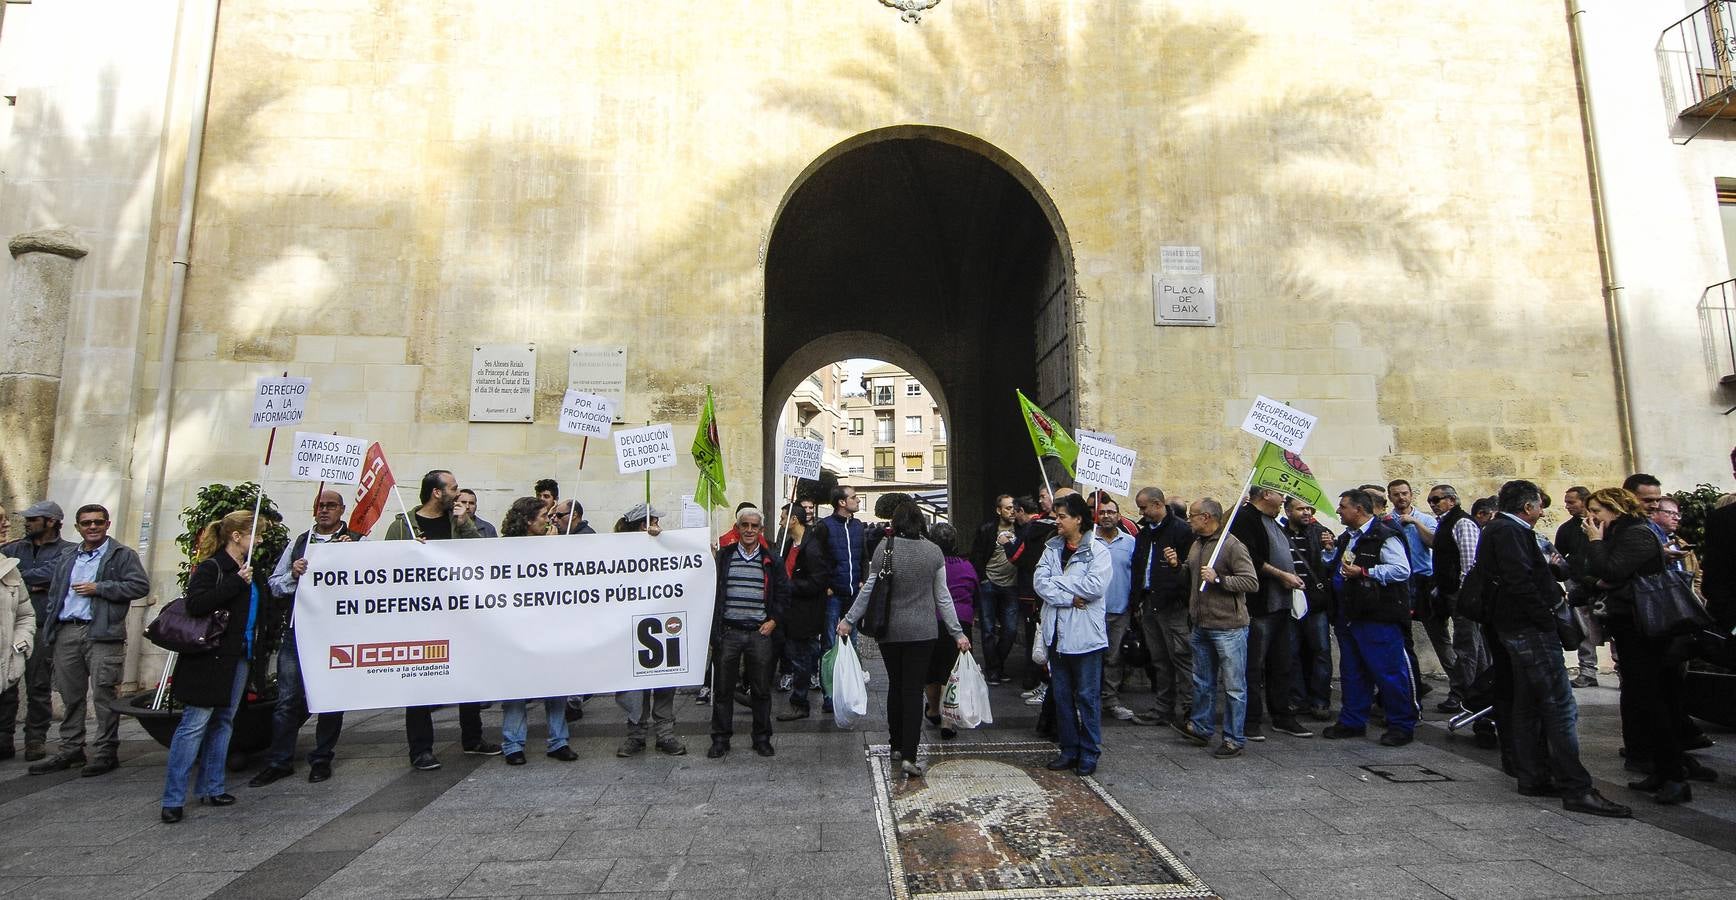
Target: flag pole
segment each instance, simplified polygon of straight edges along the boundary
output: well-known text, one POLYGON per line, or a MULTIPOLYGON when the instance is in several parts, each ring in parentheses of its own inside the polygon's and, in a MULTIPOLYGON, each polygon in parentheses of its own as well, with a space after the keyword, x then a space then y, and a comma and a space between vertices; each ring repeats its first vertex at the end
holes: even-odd
MULTIPOLYGON (((1233 503, 1229 516, 1225 520, 1220 530, 1220 537, 1206 565, 1210 567, 1214 567, 1224 544, 1224 537, 1229 534, 1229 530, 1244 499, 1250 490, 1257 468, 1251 468, 1239 495, 1233 503)), ((1204 592, 1208 583, 1202 578, 1199 592, 1204 592)))
MULTIPOLYGON (((588 435, 583 437, 581 447, 581 455, 578 466, 578 477, 570 503, 578 504, 577 495, 577 488, 582 485, 582 475, 588 444, 588 435)), ((574 515, 571 509, 568 514, 567 535, 572 533, 574 515)))
MULTIPOLYGON (((259 480, 253 517, 253 524, 250 530, 249 543, 249 564, 251 561, 251 548, 257 533, 257 523, 261 512, 264 489, 263 485, 273 449, 277 427, 273 426, 270 431, 259 480)), ((282 377, 288 378, 288 373, 285 369, 282 377)))
POLYGON ((394 480, 392 491, 399 504, 406 523, 409 538, 414 539, 418 537, 410 514, 402 499, 398 486, 394 480))

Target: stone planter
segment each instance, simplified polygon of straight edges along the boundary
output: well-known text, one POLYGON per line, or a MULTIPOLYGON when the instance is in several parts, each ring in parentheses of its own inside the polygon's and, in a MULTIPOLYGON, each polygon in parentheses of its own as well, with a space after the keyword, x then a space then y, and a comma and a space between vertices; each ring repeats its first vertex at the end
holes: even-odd
MULTIPOLYGON (((236 711, 229 751, 229 765, 232 771, 246 768, 246 757, 269 747, 272 736, 272 716, 274 703, 267 701, 248 702, 244 699, 236 711)), ((182 715, 181 709, 151 709, 150 705, 156 692, 152 689, 116 699, 112 707, 118 713, 136 718, 151 737, 165 748, 169 746, 182 715)))

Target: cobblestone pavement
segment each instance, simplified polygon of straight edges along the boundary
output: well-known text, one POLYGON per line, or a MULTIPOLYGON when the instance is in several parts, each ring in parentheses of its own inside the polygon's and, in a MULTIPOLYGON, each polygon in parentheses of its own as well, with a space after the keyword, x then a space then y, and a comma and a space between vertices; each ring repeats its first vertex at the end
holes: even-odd
MULTIPOLYGON (((761 759, 748 750, 749 719, 738 710, 736 750, 723 760, 705 760, 708 709, 683 696, 677 710, 690 755, 617 759, 619 709, 597 697, 574 733, 578 762, 564 764, 541 756, 540 724, 534 718, 529 766, 460 753, 452 711, 437 715, 442 770, 423 773, 408 768, 398 710, 350 715, 332 781, 309 785, 301 762, 296 776, 259 790, 245 786, 251 772, 230 776, 239 804, 222 810, 190 805, 185 822, 169 827, 156 821, 165 752, 129 721, 123 731, 122 768, 104 777, 27 776, 22 758, 0 763, 1 894, 10 897, 347 897, 394 898, 598 894, 622 898, 880 898, 889 896, 865 747, 887 741, 882 718, 845 732, 817 719, 778 725, 776 758, 761 759)), ((1603 687, 1579 691, 1584 756, 1608 797, 1637 804, 1638 820, 1612 821, 1565 813, 1555 801, 1519 797, 1494 765, 1494 755, 1447 733, 1436 715, 1406 748, 1273 736, 1238 759, 1219 761, 1163 729, 1108 722, 1099 781, 1115 799, 1223 897, 1731 897, 1736 885, 1736 735, 1714 729, 1719 745, 1699 756, 1731 777, 1716 785, 1696 785, 1693 805, 1659 808, 1622 787, 1613 677, 1603 687), (1424 766, 1453 780, 1395 784, 1362 766, 1424 766)), ((1011 686, 994 689, 998 723, 968 736, 972 740, 1031 740, 1034 717, 1011 686)), ((499 710, 484 713, 485 726, 497 736, 499 710)))

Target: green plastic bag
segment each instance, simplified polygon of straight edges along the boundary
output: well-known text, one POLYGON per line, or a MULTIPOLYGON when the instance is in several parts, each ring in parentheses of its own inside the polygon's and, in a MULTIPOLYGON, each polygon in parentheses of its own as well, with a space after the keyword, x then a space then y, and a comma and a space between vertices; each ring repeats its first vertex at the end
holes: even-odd
POLYGON ((826 697, 832 696, 833 678, 833 671, 839 645, 838 641, 834 640, 833 646, 824 652, 820 659, 819 668, 822 685, 826 697))

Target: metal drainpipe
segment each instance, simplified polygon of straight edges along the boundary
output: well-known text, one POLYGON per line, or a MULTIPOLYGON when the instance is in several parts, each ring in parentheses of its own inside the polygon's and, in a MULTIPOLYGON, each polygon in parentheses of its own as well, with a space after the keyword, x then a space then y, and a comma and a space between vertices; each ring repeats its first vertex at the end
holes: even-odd
MULTIPOLYGON (((148 476, 142 506, 149 519, 141 523, 141 548, 147 573, 153 570, 158 547, 169 540, 163 537, 163 487, 166 475, 167 448, 170 437, 174 379, 199 176, 208 109, 221 0, 206 0, 209 10, 204 30, 206 45, 193 79, 197 90, 192 107, 184 161, 176 237, 171 264, 171 275, 160 353, 160 371, 151 420, 154 427, 148 476)), ((133 631, 135 623, 130 621, 124 675, 127 680, 136 680, 143 642, 133 631)), ((142 609, 137 624, 142 626, 142 609)))
POLYGON ((1612 240, 1605 191, 1606 180, 1603 159, 1601 134, 1595 115, 1592 84, 1580 17, 1587 13, 1580 0, 1569 0, 1571 36, 1581 94, 1582 115, 1591 167, 1595 225, 1602 250, 1601 258, 1607 321, 1609 325, 1617 392, 1616 401, 1623 453, 1628 472, 1641 471, 1642 456, 1632 413, 1633 392, 1626 338, 1630 330, 1624 286, 1620 277, 1615 246, 1612 240))

